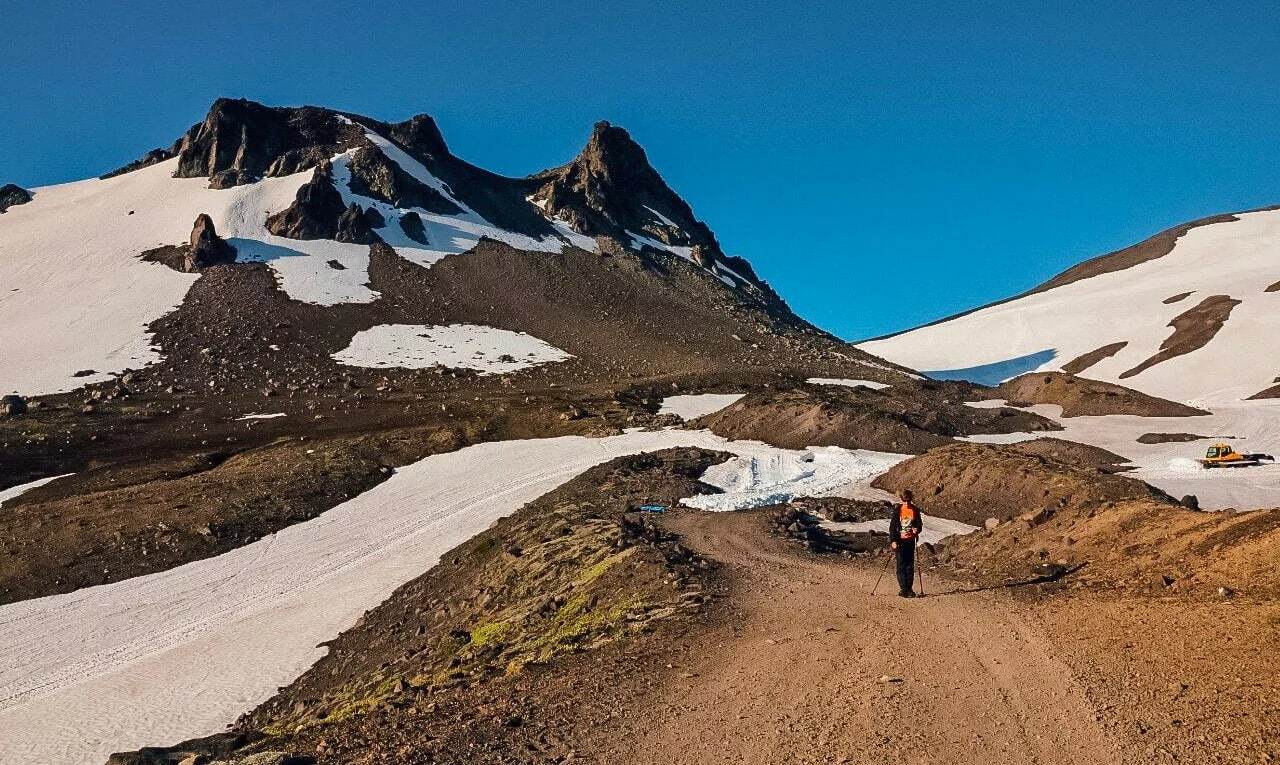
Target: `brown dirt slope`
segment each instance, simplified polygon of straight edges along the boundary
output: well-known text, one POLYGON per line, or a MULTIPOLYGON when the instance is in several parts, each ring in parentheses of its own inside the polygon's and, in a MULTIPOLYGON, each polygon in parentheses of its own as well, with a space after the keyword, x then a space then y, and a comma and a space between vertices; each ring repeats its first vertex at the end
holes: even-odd
POLYGON ((1030 454, 1005 446, 958 443, 937 448, 896 465, 873 482, 873 486, 891 491, 908 488, 913 491, 923 512, 980 526, 989 517, 1006 520, 1030 513, 1054 512, 1065 507, 1087 507, 1134 498, 1164 498, 1163 494, 1140 481, 1108 473, 1093 467, 1066 464, 1045 456, 1030 454))
POLYGON ((1228 319, 1234 307, 1242 302, 1225 295, 1215 295, 1206 298, 1197 305, 1174 318, 1169 324, 1175 331, 1161 344, 1160 351, 1136 366, 1120 374, 1121 379, 1134 376, 1151 367, 1175 357, 1187 354, 1204 346, 1215 336, 1228 319))
POLYGON ((1101 361, 1114 355, 1128 345, 1127 340, 1109 344, 1081 355, 1061 366, 1062 371, 1070 374, 1077 375, 1101 361))
POLYGON ((1034 404, 1056 404, 1062 407, 1064 417, 1113 415, 1118 414, 1152 417, 1197 416, 1210 413, 1186 405, 1148 395, 1126 387, 1058 372, 1025 374, 1007 381, 996 388, 998 395, 1014 406, 1034 404))
POLYGON ((926 382, 899 383, 883 390, 831 385, 808 385, 789 390, 769 390, 753 393, 730 407, 694 421, 691 426, 705 428, 726 438, 757 440, 788 449, 830 445, 902 453, 921 453, 961 435, 1061 429, 1049 419, 1012 409, 980 409, 963 405, 962 399, 973 391, 961 385, 926 382))

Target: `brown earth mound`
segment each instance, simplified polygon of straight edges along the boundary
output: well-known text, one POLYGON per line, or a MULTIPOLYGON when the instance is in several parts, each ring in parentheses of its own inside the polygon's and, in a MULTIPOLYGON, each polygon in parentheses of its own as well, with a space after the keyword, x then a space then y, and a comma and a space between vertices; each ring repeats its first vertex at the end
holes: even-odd
POLYGON ((1062 366, 1062 371, 1071 374, 1079 374, 1101 361, 1114 355, 1128 345, 1127 340, 1109 344, 1084 354, 1068 362, 1062 366))
POLYGON ((1181 301, 1193 294, 1193 292, 1184 292, 1169 297, 1163 300, 1162 303, 1167 304, 1173 304, 1181 301))
POLYGON ((1160 351, 1138 365, 1120 374, 1121 379, 1132 377, 1153 366, 1178 356, 1187 354, 1204 346, 1218 333, 1229 317, 1234 307, 1242 302, 1225 295, 1215 295, 1207 298, 1192 308, 1174 318, 1169 324, 1175 331, 1160 345, 1160 351))
POLYGON ((1007 408, 995 409, 973 408, 962 403, 963 395, 972 395, 972 389, 928 382, 901 383, 885 389, 826 385, 809 385, 786 391, 768 390, 751 394, 732 406, 694 421, 691 427, 706 428, 719 435, 733 439, 758 440, 787 449, 826 445, 918 454, 963 435, 1057 430, 1061 427, 1044 417, 1007 408))
POLYGON ((981 526, 989 517, 1005 521, 1025 515, 1050 515, 1065 507, 1095 507, 1103 503, 1139 498, 1168 498, 1162 493, 1142 482, 1087 466, 1071 465, 1043 456, 1021 452, 1011 447, 961 443, 939 447, 897 465, 873 482, 872 486, 895 492, 904 488, 911 489, 923 513, 981 526))
POLYGON ((1056 438, 1048 437, 1019 442, 1008 447, 1014 451, 1027 455, 1040 456, 1070 464, 1088 466, 1107 472, 1116 472, 1131 469, 1123 466, 1131 460, 1099 447, 1056 438))
POLYGON ((1280 281, 1277 281, 1266 288, 1263 292, 1270 293, 1280 291, 1280 281))
POLYGON ((1047 560, 1069 568, 1084 564, 1072 584, 1098 589, 1110 588, 1133 591, 1161 591, 1170 587, 1181 593, 1215 594, 1219 587, 1249 596, 1270 597, 1280 590, 1280 509, 1245 512, 1200 512, 1152 497, 1078 503, 1073 499, 1053 514, 1039 514, 947 542, 947 554, 970 567, 1009 577, 1023 577, 1047 560))
POLYGON ((1062 407, 1062 417, 1116 415, 1132 415, 1150 417, 1167 417, 1209 415, 1209 412, 1145 394, 1119 385, 1082 378, 1059 372, 1026 374, 1002 383, 996 390, 999 396, 1004 398, 1013 406, 1035 404, 1056 404, 1062 407))

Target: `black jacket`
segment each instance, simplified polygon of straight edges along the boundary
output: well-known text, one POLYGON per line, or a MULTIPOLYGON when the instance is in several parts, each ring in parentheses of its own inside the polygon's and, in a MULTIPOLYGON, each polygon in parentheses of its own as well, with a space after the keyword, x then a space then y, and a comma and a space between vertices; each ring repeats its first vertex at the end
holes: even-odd
POLYGON ((905 503, 909 505, 914 512, 913 517, 907 528, 914 530, 914 534, 908 539, 903 539, 903 528, 901 520, 901 505, 893 511, 889 527, 889 537, 891 542, 899 542, 908 541, 914 544, 923 528, 922 515, 916 506, 905 503))

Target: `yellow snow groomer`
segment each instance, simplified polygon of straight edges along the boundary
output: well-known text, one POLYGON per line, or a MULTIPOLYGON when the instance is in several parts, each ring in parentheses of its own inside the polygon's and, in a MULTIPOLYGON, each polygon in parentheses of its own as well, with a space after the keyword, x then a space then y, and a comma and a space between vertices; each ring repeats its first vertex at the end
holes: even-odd
POLYGON ((1227 467, 1240 467, 1257 466, 1263 461, 1275 461, 1271 455, 1254 453, 1242 453, 1235 451, 1231 445, 1224 443, 1218 443, 1209 447, 1206 452, 1205 458, 1198 461, 1206 468, 1227 467))

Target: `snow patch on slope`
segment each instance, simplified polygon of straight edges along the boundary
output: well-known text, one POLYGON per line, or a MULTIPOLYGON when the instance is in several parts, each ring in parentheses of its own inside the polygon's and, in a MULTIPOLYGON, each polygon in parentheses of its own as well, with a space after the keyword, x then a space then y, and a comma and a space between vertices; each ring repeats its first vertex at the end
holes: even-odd
POLYGON ((453 368, 473 369, 485 374, 502 374, 545 363, 563 361, 573 356, 531 335, 479 325, 458 324, 441 326, 392 324, 376 326, 356 334, 347 348, 333 355, 334 360, 351 366, 370 367, 429 368, 438 365, 453 368))
POLYGON ((719 411, 736 402, 746 395, 741 393, 727 394, 705 393, 707 394, 682 394, 663 398, 658 415, 672 414, 686 420, 690 420, 719 411))

